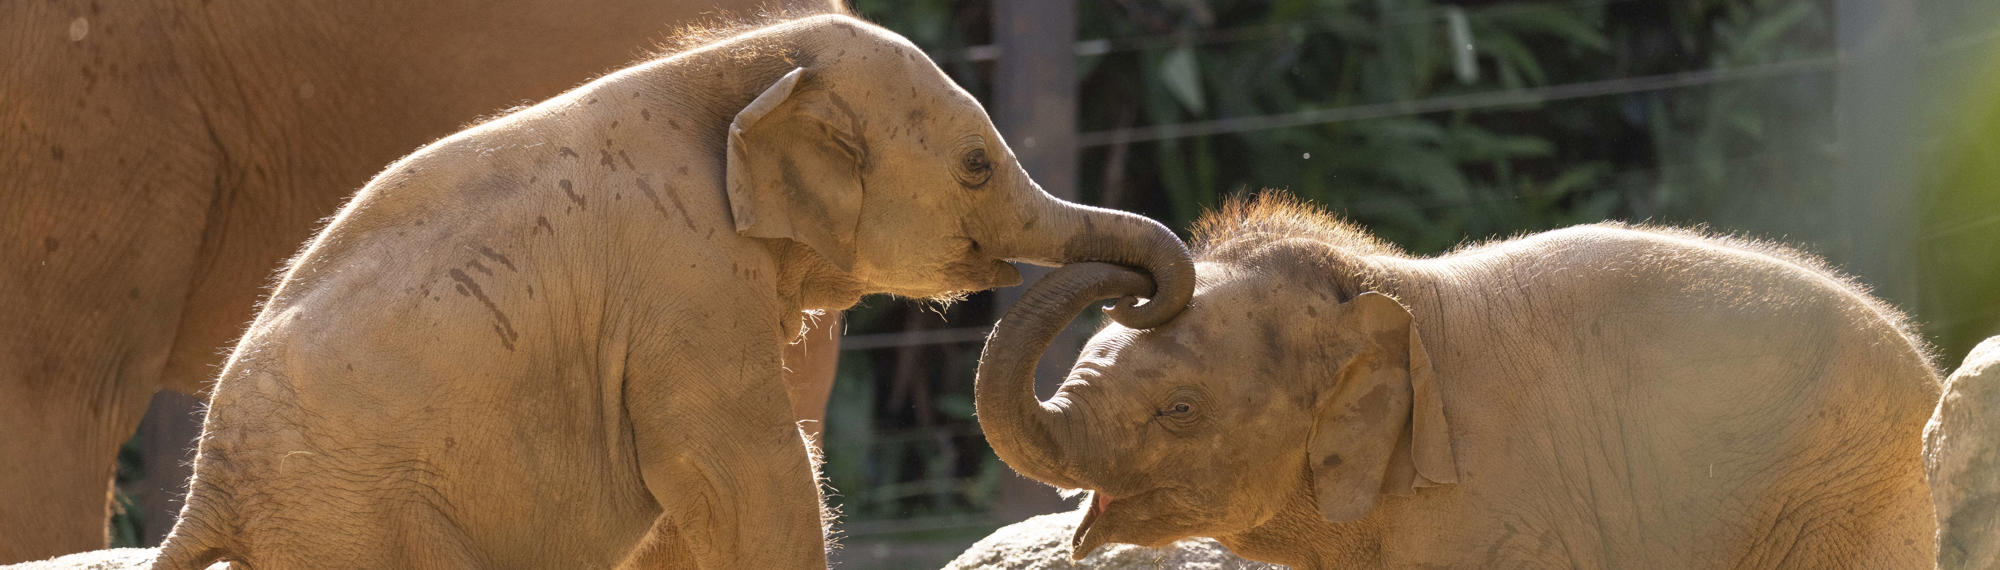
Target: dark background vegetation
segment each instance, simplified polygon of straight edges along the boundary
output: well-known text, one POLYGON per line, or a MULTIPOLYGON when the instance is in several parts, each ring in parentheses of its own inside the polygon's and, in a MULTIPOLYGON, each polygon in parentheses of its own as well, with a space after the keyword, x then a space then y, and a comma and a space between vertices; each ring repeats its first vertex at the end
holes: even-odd
MULTIPOLYGON (((1949 370, 1976 341, 2000 329, 2000 105, 2000 81, 1983 74, 2000 53, 2000 8, 1974 0, 1940 0, 1901 10, 1855 10, 1844 0, 1707 0, 1439 1, 1417 0, 1078 0, 1077 14, 1078 199, 1144 213, 1180 229, 1229 194, 1278 187, 1341 212, 1416 254, 1439 253, 1462 243, 1608 219, 1706 227, 1820 250, 1916 316, 1949 370), (1889 61, 1871 60, 1840 26, 1899 29, 1889 61)), ((973 418, 971 382, 981 340, 974 332, 997 318, 996 295, 981 294, 945 308, 877 297, 848 312, 848 339, 826 422, 826 469, 844 515, 847 549, 835 557, 863 567, 933 567, 1006 520, 1010 471, 990 454, 973 418), (919 330, 917 345, 888 335, 919 330)), ((910 37, 988 107, 994 79, 993 5, 989 1, 852 0, 860 15, 910 37)), ((129 545, 139 523, 126 516, 113 533, 129 545)))

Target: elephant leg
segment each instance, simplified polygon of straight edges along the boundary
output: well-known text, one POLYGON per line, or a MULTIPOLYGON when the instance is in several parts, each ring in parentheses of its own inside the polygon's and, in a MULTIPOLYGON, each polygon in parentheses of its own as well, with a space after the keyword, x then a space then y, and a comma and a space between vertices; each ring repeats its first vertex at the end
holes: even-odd
POLYGON ((772 342, 756 347, 703 353, 697 349, 661 360, 697 363, 672 373, 646 373, 636 361, 625 375, 626 411, 632 423, 641 478, 664 512, 653 528, 674 528, 674 533, 649 532, 646 540, 657 541, 676 536, 681 545, 640 544, 638 551, 684 551, 697 568, 826 568, 819 488, 793 414, 778 363, 781 347, 772 342))
MULTIPOLYGON (((0 335, 0 435, 0 519, 0 564, 32 560, 106 547, 112 482, 116 473, 118 448, 131 436, 146 409, 169 341, 165 337, 127 336, 115 331, 100 331, 97 339, 65 339, 75 330, 43 329, 29 325, 16 336, 0 335)), ((133 329, 144 329, 149 317, 142 311, 120 316, 133 329)), ((23 323, 0 315, 0 322, 23 323)))
POLYGON ((800 423, 801 431, 811 437, 811 442, 816 445, 823 430, 823 420, 837 370, 843 316, 838 313, 834 313, 813 324, 800 341, 786 346, 783 359, 785 369, 784 376, 793 414, 800 423))
POLYGON ((206 193, 192 196, 122 179, 134 172, 77 151, 63 176, 109 173, 107 179, 40 181, 63 191, 19 197, 25 201, 0 210, 0 290, 0 564, 105 547, 111 488, 119 446, 132 436, 166 362, 201 237, 206 193))
POLYGON ((106 544, 112 484, 117 469, 117 449, 135 428, 147 399, 133 386, 121 386, 103 397, 86 400, 42 393, 11 393, 0 397, 0 433, 8 434, 0 448, 0 487, 9 497, 0 503, 0 565, 104 548, 106 544))

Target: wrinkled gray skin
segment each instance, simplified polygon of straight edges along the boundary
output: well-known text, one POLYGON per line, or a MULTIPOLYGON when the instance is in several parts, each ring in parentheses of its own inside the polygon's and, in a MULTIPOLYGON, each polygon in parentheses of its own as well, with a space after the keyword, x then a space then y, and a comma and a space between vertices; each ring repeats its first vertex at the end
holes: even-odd
POLYGON ((1935 523, 1921 455, 1922 429, 1940 390, 1924 354, 1888 309, 1792 253, 1678 233, 1607 226, 1573 227, 1424 260, 1401 255, 1352 230, 1298 231, 1270 218, 1313 217, 1267 203, 1257 212, 1207 225, 1239 228, 1197 247, 1199 284, 1194 301, 1175 321, 1147 331, 1109 325, 1091 340, 1057 395, 1036 401, 1031 364, 1057 329, 1091 301, 1145 288, 1144 277, 1108 266, 1071 265, 1045 277, 996 327, 981 364, 975 396, 982 427, 999 456, 1024 475, 1058 486, 1094 491, 1072 544, 1078 557, 1106 544, 1162 545, 1191 536, 1213 537, 1243 557, 1301 567, 1609 567, 1641 561, 1652 567, 1926 568, 1935 562, 1935 523))
POLYGON ((826 563, 818 489, 780 377, 780 347, 799 334, 803 310, 844 308, 870 292, 923 297, 1017 283, 1010 260, 1052 264, 1097 259, 1145 269, 1161 283, 1151 302, 1125 305, 1111 316, 1140 326, 1174 317, 1193 289, 1189 253, 1170 230, 1142 217, 1057 201, 1029 180, 978 104, 904 38, 847 16, 821 16, 773 25, 619 71, 553 99, 441 140, 392 165, 359 193, 292 264, 230 358, 215 386, 186 507, 160 555, 161 570, 196 568, 221 558, 256 568, 595 567, 823 568, 826 563))
POLYGON ((1212 539, 1200 538, 1181 540, 1160 549, 1125 545, 1106 545, 1080 560, 1071 560, 1070 539, 1074 534, 1081 513, 1056 513, 1037 516, 1002 528, 971 546, 946 566, 944 570, 1149 570, 1168 569, 1191 570, 1283 570, 1283 566, 1246 560, 1235 555, 1212 539))
POLYGON ((1939 568, 2000 568, 2000 337, 1992 337, 1976 346, 1946 382, 1943 398, 1925 432, 1925 452, 1939 524, 1939 568))

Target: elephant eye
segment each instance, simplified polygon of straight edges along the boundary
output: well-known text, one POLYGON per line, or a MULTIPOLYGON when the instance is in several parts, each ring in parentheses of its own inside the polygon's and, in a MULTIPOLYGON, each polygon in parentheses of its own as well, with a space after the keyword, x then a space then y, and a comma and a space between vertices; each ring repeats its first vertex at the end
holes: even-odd
POLYGON ((976 172, 981 171, 990 170, 991 166, 986 156, 984 149, 974 149, 964 155, 963 165, 966 170, 976 172))
POLYGON ((1168 402, 1155 410, 1154 418, 1161 421, 1167 429, 1179 432, 1196 428, 1204 423, 1206 414, 1203 405, 1206 400, 1206 393, 1195 387, 1183 386, 1172 391, 1164 401, 1168 402))
POLYGON ((982 187, 991 179, 993 168, 982 141, 966 141, 974 144, 964 144, 952 169, 954 176, 959 183, 967 188, 977 189, 982 187))

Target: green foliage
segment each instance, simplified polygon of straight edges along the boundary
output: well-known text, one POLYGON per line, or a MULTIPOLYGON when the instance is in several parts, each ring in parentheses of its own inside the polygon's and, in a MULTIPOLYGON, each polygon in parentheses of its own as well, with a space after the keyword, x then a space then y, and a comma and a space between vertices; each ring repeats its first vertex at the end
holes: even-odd
MULTIPOLYGON (((1832 75, 1817 74, 1777 81, 1736 81, 1719 83, 1691 95, 1647 97, 1646 112, 1660 171, 1652 195, 1645 200, 1645 214, 1711 222, 1728 227, 1759 227, 1787 229, 1775 213, 1823 199, 1834 184, 1827 164, 1836 161, 1833 127, 1832 75)), ((1827 57, 1832 51, 1830 8, 1820 3, 1767 1, 1739 2, 1708 0, 1691 4, 1708 17, 1707 34, 1675 27, 1675 44, 1704 55, 1710 70, 1730 70, 1827 57)))
POLYGON ((144 529, 146 524, 141 507, 128 489, 141 480, 144 472, 141 459, 140 438, 135 436, 120 446, 118 453, 118 461, 113 490, 113 516, 109 533, 111 548, 146 547, 144 529))
POLYGON ((1769 175, 1776 160, 1747 161, 1741 157, 1771 152, 1769 142, 1800 140, 1811 151, 1813 137, 1796 137, 1830 125, 1830 102, 1812 92, 1748 80, 1667 91, 1637 91, 1539 104, 1497 105, 1480 98, 1534 88, 1666 73, 1723 70, 1824 54, 1829 48, 1827 2, 1689 2, 1630 5, 1613 2, 1522 2, 1464 6, 1424 1, 1278 0, 1239 3, 1151 2, 1083 3, 1085 37, 1167 36, 1182 40, 1156 49, 1114 51, 1082 78, 1083 123, 1090 130, 1204 121, 1228 126, 1310 109, 1362 109, 1361 118, 1090 150, 1084 164, 1086 195, 1124 197, 1116 206, 1154 213, 1180 228, 1228 193, 1275 186, 1344 211, 1386 237, 1419 252, 1438 251, 1464 240, 1618 217, 1691 219, 1719 210, 1721 191, 1762 173, 1764 180, 1793 180, 1786 174, 1769 175), (1135 101, 1136 105, 1101 108, 1095 101, 1135 101), (1146 193, 1106 187, 1109 183, 1158 190, 1146 193), (1426 102, 1425 113, 1399 104, 1426 102), (1091 177, 1099 169, 1124 172, 1091 177))
POLYGON ((1961 91, 1951 106, 1955 116, 1924 165, 1926 198, 1922 206, 1925 232, 1920 237, 1918 253, 1919 266, 1925 287, 1919 305, 1927 319, 1927 331, 1935 337, 1946 359, 1942 363, 1948 370, 1957 366, 1960 358, 1984 338, 2000 333, 2000 279, 2000 225, 2000 147, 2000 66, 1987 61, 1977 78, 1961 91))

